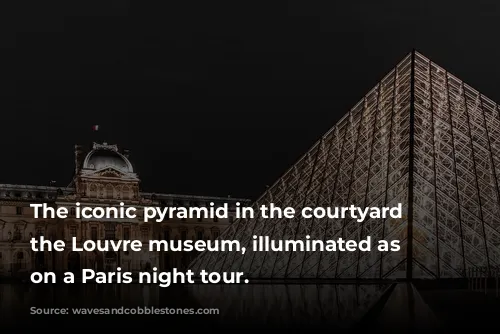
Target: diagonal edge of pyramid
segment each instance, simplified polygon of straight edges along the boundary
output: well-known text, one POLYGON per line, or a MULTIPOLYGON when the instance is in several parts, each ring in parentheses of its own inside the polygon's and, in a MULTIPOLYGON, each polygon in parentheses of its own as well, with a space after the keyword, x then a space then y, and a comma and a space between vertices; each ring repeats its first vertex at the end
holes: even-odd
MULTIPOLYGON (((415 51, 409 53, 395 66, 373 87, 368 92, 364 97, 360 100, 323 135, 287 170, 283 174, 272 186, 268 187, 266 191, 254 202, 253 206, 256 210, 261 204, 266 204, 273 201, 273 194, 277 188, 281 186, 281 182, 288 177, 287 175, 294 173, 294 169, 303 161, 304 161, 310 156, 312 151, 320 145, 330 135, 343 124, 349 122, 350 117, 352 121, 352 114, 356 111, 362 108, 367 96, 376 91, 381 82, 395 73, 399 67, 400 68, 407 67, 415 51)), ((218 254, 203 252, 191 263, 190 268, 198 270, 202 269, 207 265, 214 262, 221 261, 221 258, 229 254, 222 252, 218 254)), ((235 220, 235 222, 221 234, 220 239, 231 239, 236 237, 240 227, 246 223, 246 220, 235 220)))
POLYGON ((351 110, 346 113, 328 130, 318 139, 314 142, 312 146, 302 155, 279 177, 277 179, 274 184, 267 188, 265 192, 261 194, 254 203, 258 203, 262 201, 265 197, 268 192, 277 186, 282 179, 301 161, 305 159, 312 150, 317 146, 332 132, 337 128, 339 124, 346 121, 349 117, 351 111, 356 109, 357 106, 362 105, 366 96, 371 92, 376 90, 381 82, 388 77, 399 67, 410 59, 412 59, 412 55, 417 54, 424 58, 426 58, 415 49, 412 49, 412 51, 408 53, 389 71, 382 78, 377 84, 370 89, 366 95, 357 102, 351 110))
MULTIPOLYGON (((416 163, 418 168, 420 152, 415 159, 414 154, 415 149, 413 145, 419 145, 419 134, 414 134, 415 129, 419 131, 419 126, 413 125, 416 109, 417 115, 421 110, 420 106, 422 102, 421 89, 423 68, 427 66, 429 74, 431 69, 437 73, 443 73, 447 81, 457 81, 460 87, 478 95, 484 103, 493 105, 492 109, 498 110, 496 104, 442 68, 432 62, 416 50, 411 51, 374 87, 346 114, 328 131, 254 203, 254 208, 273 201, 285 192, 289 175, 299 174, 298 168, 305 160, 309 165, 316 159, 312 156, 318 156, 323 144, 333 137, 332 133, 336 132, 344 124, 353 122, 353 117, 364 112, 368 98, 376 93, 388 78, 395 77, 395 83, 399 75, 407 75, 402 80, 403 98, 409 98, 409 102, 403 105, 408 115, 406 120, 403 116, 403 121, 408 123, 410 134, 401 141, 408 141, 408 146, 409 155, 406 161, 408 165, 408 176, 403 187, 406 187, 405 197, 408 220, 402 224, 403 228, 396 232, 404 236, 406 240, 404 254, 398 258, 392 259, 388 255, 385 261, 392 263, 384 272, 392 275, 397 268, 402 267, 406 278, 412 278, 415 270, 417 276, 440 277, 439 271, 456 272, 465 272, 465 266, 459 270, 448 265, 439 264, 439 255, 434 254, 419 258, 420 250, 425 248, 418 239, 425 229, 420 222, 415 223, 418 232, 414 235, 414 228, 413 224, 414 210, 421 214, 421 203, 415 203, 419 206, 414 209, 414 187, 422 183, 420 175, 413 177, 416 163), (437 264, 428 265, 433 258, 437 258, 437 264), (440 269, 432 269, 435 265, 440 269), (418 248, 416 253, 414 247, 418 248)), ((212 271, 240 270, 245 269, 253 277, 266 278, 303 277, 305 264, 299 264, 309 259, 305 255, 301 257, 291 254, 283 255, 263 256, 253 255, 250 261, 248 255, 240 255, 227 252, 214 253, 204 252, 193 261, 190 268, 196 270, 206 269, 212 271), (273 269, 263 268, 269 258, 274 259, 273 269), (301 270, 289 269, 292 264, 301 270), (282 268, 275 269, 278 263, 282 268)), ((251 234, 264 231, 277 222, 269 220, 264 223, 257 220, 237 220, 221 235, 220 239, 231 239, 249 242, 251 234)), ((307 231, 311 232, 311 228, 300 229, 304 222, 293 220, 286 224, 279 222, 279 228, 290 232, 283 232, 282 236, 303 236, 302 232, 307 231)), ((326 268, 324 278, 339 278, 339 264, 342 259, 340 255, 336 258, 329 259, 337 263, 335 270, 326 268)), ((347 278, 352 278, 354 271, 357 278, 362 274, 359 263, 357 269, 345 270, 347 278)), ((384 277, 381 255, 377 278, 384 277)), ((312 265, 318 276, 321 263, 312 265)), ((313 167, 306 176, 311 177, 315 172, 313 167)), ((462 257, 465 258, 465 250, 462 248, 462 257)), ((444 252, 450 246, 443 245, 444 252)), ((309 182, 305 189, 309 189, 311 182, 309 182)), ((350 260, 349 256, 345 258, 344 262, 350 260)), ((299 205, 302 198, 294 204, 299 205)), ((392 92, 395 96, 401 92, 392 92)), ((479 233, 475 233, 473 237, 477 237, 479 233)), ((420 114, 415 118, 419 121, 420 114)), ((485 232, 482 237, 486 240, 485 232)), ((439 239, 435 234, 434 239, 439 239)), ((360 255, 356 261, 360 261, 360 255)))

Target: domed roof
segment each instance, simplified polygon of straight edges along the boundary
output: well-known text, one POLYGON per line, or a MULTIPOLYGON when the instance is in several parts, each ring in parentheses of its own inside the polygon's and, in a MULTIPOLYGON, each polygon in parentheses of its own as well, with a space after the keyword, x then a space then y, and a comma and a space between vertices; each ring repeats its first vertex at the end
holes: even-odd
POLYGON ((85 158, 83 165, 83 168, 85 169, 102 170, 100 169, 111 167, 125 173, 133 173, 133 168, 129 160, 124 156, 118 152, 116 145, 109 145, 105 143, 101 145, 95 143, 93 149, 85 158))

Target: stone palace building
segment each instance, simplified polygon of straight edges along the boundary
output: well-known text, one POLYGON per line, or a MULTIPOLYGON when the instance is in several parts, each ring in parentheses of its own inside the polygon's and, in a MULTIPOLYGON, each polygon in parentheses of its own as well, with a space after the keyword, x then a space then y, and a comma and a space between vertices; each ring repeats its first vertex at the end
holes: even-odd
POLYGON ((153 239, 158 240, 180 239, 185 240, 215 239, 233 220, 234 204, 239 201, 242 206, 250 204, 247 199, 179 195, 141 192, 139 176, 135 172, 126 152, 120 152, 116 145, 94 143, 90 150, 86 150, 80 145, 75 146, 75 176, 69 187, 0 184, 0 277, 10 276, 24 277, 35 271, 52 271, 60 274, 66 271, 78 272, 85 267, 99 271, 114 271, 116 267, 121 267, 123 271, 134 271, 146 270, 156 266, 158 270, 165 271, 175 268, 184 269, 197 254, 193 252, 185 253, 158 252, 74 252, 70 251, 72 238, 76 237, 80 246, 86 240, 141 240, 143 243, 153 239), (82 206, 98 206, 117 205, 121 202, 139 209, 143 206, 171 206, 176 207, 209 206, 212 201, 217 206, 228 202, 230 209, 230 219, 173 219, 158 223, 143 223, 140 215, 135 219, 110 220, 80 219, 75 218, 75 202, 80 202, 82 206), (63 206, 69 208, 70 212, 67 219, 35 219, 30 203, 47 203, 55 208, 63 206), (56 240, 64 240, 67 246, 65 252, 32 252, 30 241, 33 237, 38 238, 43 235, 45 239, 56 240))

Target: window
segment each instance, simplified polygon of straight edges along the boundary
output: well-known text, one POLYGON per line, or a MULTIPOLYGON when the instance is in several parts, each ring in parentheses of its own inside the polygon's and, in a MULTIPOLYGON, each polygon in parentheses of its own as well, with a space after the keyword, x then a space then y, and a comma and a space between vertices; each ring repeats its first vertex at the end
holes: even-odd
POLYGON ((89 198, 90 197, 93 198, 97 197, 97 186, 95 184, 91 184, 89 188, 90 194, 89 198))
POLYGON ((131 191, 130 190, 127 186, 124 186, 122 189, 122 195, 123 199, 127 200, 130 199, 131 196, 130 195, 131 191))
POLYGON ((147 229, 142 229, 141 232, 141 236, 143 240, 145 240, 149 239, 149 230, 147 229))
POLYGON ((37 227, 36 232, 36 237, 39 238, 44 235, 44 231, 43 227, 37 227))
POLYGON ((75 216, 76 214, 76 210, 73 206, 71 209, 70 207, 70 214, 71 216, 75 216))
POLYGON ((112 185, 110 184, 109 183, 106 187, 106 198, 108 199, 112 199, 114 196, 114 190, 112 185))
POLYGON ((234 218, 234 217, 230 215, 229 217, 228 217, 230 225, 232 222, 233 224, 234 218))
POLYGON ((214 231, 213 232, 213 238, 216 239, 218 238, 220 234, 218 230, 214 231))
POLYGON ((14 231, 13 240, 20 240, 22 239, 22 235, 20 230, 17 226, 14 231))
POLYGON ((77 237, 77 231, 76 226, 70 226, 70 238, 77 237))
POLYGON ((197 219, 199 221, 197 222, 202 222, 202 218, 201 217, 197 219))
POLYGON ((164 231, 163 229, 163 239, 167 241, 170 240, 170 231, 165 229, 164 231))
POLYGON ((22 209, 24 208, 21 207, 16 207, 16 214, 18 215, 22 215, 22 211, 24 211, 22 209))
POLYGON ((25 269, 26 267, 26 262, 24 260, 24 252, 21 251, 17 253, 16 257, 17 261, 17 265, 19 269, 25 269))
POLYGON ((92 226, 91 229, 91 240, 96 241, 98 238, 98 230, 96 226, 92 226))
POLYGON ((203 240, 203 231, 199 230, 198 232, 197 230, 197 240, 203 240))
POLYGON ((181 232, 181 240, 184 241, 187 239, 187 232, 188 231, 184 230, 182 231, 181 232))
POLYGON ((213 220, 213 222, 218 222, 218 217, 214 217, 213 220))
POLYGON ((124 227, 123 230, 123 239, 126 240, 130 240, 130 227, 124 227))
POLYGON ((105 225, 105 239, 108 240, 115 240, 115 226, 113 223, 109 223, 105 225))

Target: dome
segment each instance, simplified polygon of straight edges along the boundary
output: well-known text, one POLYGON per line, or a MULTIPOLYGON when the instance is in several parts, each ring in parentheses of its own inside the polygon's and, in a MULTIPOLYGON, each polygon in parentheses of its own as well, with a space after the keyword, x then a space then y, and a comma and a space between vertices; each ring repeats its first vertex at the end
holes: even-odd
POLYGON ((129 160, 124 156, 118 152, 115 145, 109 146, 105 144, 97 147, 94 144, 94 149, 88 154, 84 162, 83 167, 84 169, 88 169, 99 170, 110 167, 118 170, 125 173, 132 173, 133 169, 131 164, 129 160))

